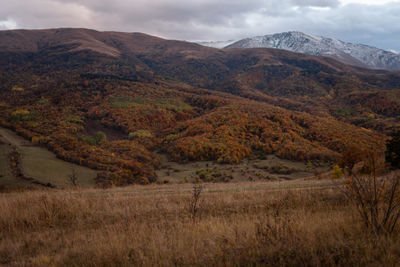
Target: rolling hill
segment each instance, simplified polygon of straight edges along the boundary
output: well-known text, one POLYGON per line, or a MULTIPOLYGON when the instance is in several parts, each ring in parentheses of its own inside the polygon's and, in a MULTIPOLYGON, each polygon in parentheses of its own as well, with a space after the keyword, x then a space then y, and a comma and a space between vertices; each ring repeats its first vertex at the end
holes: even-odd
POLYGON ((400 73, 362 68, 343 64, 333 59, 265 48, 246 49, 242 48, 216 49, 182 41, 166 40, 140 33, 102 32, 85 29, 49 29, 0 31, 0 125, 11 129, 35 143, 47 147, 61 159, 98 170, 97 183, 106 185, 155 182, 157 178, 155 170, 163 166, 160 155, 165 155, 178 162, 206 160, 235 164, 246 158, 261 158, 272 153, 283 159, 319 163, 336 161, 342 151, 352 146, 380 150, 384 148, 385 134, 399 128, 400 86, 400 73))

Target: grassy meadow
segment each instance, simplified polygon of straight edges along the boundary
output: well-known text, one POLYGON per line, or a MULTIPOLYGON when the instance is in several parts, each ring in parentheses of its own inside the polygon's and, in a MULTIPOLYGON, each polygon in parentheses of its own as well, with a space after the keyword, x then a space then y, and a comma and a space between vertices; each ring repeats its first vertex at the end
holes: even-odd
POLYGON ((199 161, 183 163, 175 162, 163 155, 162 160, 162 165, 160 169, 156 171, 160 182, 166 181, 173 183, 179 183, 196 182, 199 172, 201 172, 216 176, 220 175, 221 179, 217 177, 209 179, 214 182, 222 181, 222 178, 227 178, 223 181, 235 182, 252 181, 266 181, 289 180, 307 178, 316 176, 316 171, 322 177, 329 176, 328 172, 331 168, 327 164, 323 165, 308 164, 304 162, 281 159, 274 155, 268 155, 261 159, 246 159, 236 164, 219 164, 213 161, 199 161))
POLYGON ((27 177, 29 177, 43 184, 49 183, 58 188, 65 188, 72 187, 70 177, 74 171, 81 187, 91 187, 95 186, 96 171, 79 165, 67 162, 56 157, 56 155, 45 148, 35 145, 14 133, 13 131, 0 127, 0 186, 6 189, 27 188, 34 188, 39 187, 30 181, 15 177, 10 169, 8 156, 11 151, 11 146, 15 147, 20 155, 20 164, 21 172, 27 177))
POLYGON ((342 181, 301 179, 293 181, 263 182, 220 183, 206 184, 196 200, 193 193, 193 184, 139 185, 113 189, 45 190, 0 194, 0 264, 11 266, 159 266, 251 265, 296 266, 302 265, 323 266, 337 265, 346 266, 395 266, 400 260, 400 244, 397 231, 389 236, 377 237, 365 230, 354 206, 344 196, 338 188, 342 181))

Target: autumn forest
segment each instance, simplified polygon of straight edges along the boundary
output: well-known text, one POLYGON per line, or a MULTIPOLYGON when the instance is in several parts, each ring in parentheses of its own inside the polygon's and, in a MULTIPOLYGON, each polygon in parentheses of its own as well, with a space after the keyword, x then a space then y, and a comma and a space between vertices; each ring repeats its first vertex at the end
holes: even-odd
POLYGON ((369 70, 344 65, 331 59, 297 54, 275 49, 215 49, 179 41, 169 41, 146 35, 69 29, 36 31, 5 31, 0 33, 0 124, 29 140, 52 151, 61 159, 97 170, 96 183, 105 186, 137 183, 148 184, 157 180, 155 170, 161 167, 160 155, 166 155, 176 162, 184 162, 210 160, 222 164, 235 164, 246 158, 272 154, 284 159, 307 162, 337 162, 342 152, 351 147, 383 151, 387 136, 399 129, 400 85, 400 73, 369 70))

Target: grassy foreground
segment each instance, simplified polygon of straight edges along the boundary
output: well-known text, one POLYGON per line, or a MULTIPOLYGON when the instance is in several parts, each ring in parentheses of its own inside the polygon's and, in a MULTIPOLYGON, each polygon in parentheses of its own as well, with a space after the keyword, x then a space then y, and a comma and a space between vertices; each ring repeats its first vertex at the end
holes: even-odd
POLYGON ((34 266, 44 266, 48 265, 65 266, 198 265, 383 265, 393 266, 400 261, 400 243, 397 232, 390 237, 375 237, 365 232, 354 208, 335 187, 329 186, 329 181, 311 181, 314 187, 307 187, 305 181, 289 181, 278 183, 267 183, 207 184, 200 196, 198 211, 194 218, 189 208, 192 198, 192 184, 136 186, 103 190, 88 189, 71 191, 61 190, 0 194, 0 264, 15 266, 27 265, 34 266))

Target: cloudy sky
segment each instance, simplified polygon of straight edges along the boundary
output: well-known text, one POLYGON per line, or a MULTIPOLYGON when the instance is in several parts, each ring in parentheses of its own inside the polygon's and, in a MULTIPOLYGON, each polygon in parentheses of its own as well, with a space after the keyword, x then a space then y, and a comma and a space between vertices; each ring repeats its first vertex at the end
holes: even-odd
POLYGON ((294 30, 316 35, 321 35, 338 38, 347 41, 367 44, 390 50, 400 51, 400 0, 111 0, 1 0, 0 15, 0 29, 10 29, 23 28, 28 29, 66 27, 78 27, 91 28, 99 30, 110 30, 132 32, 142 32, 171 39, 196 40, 227 40, 294 30))

